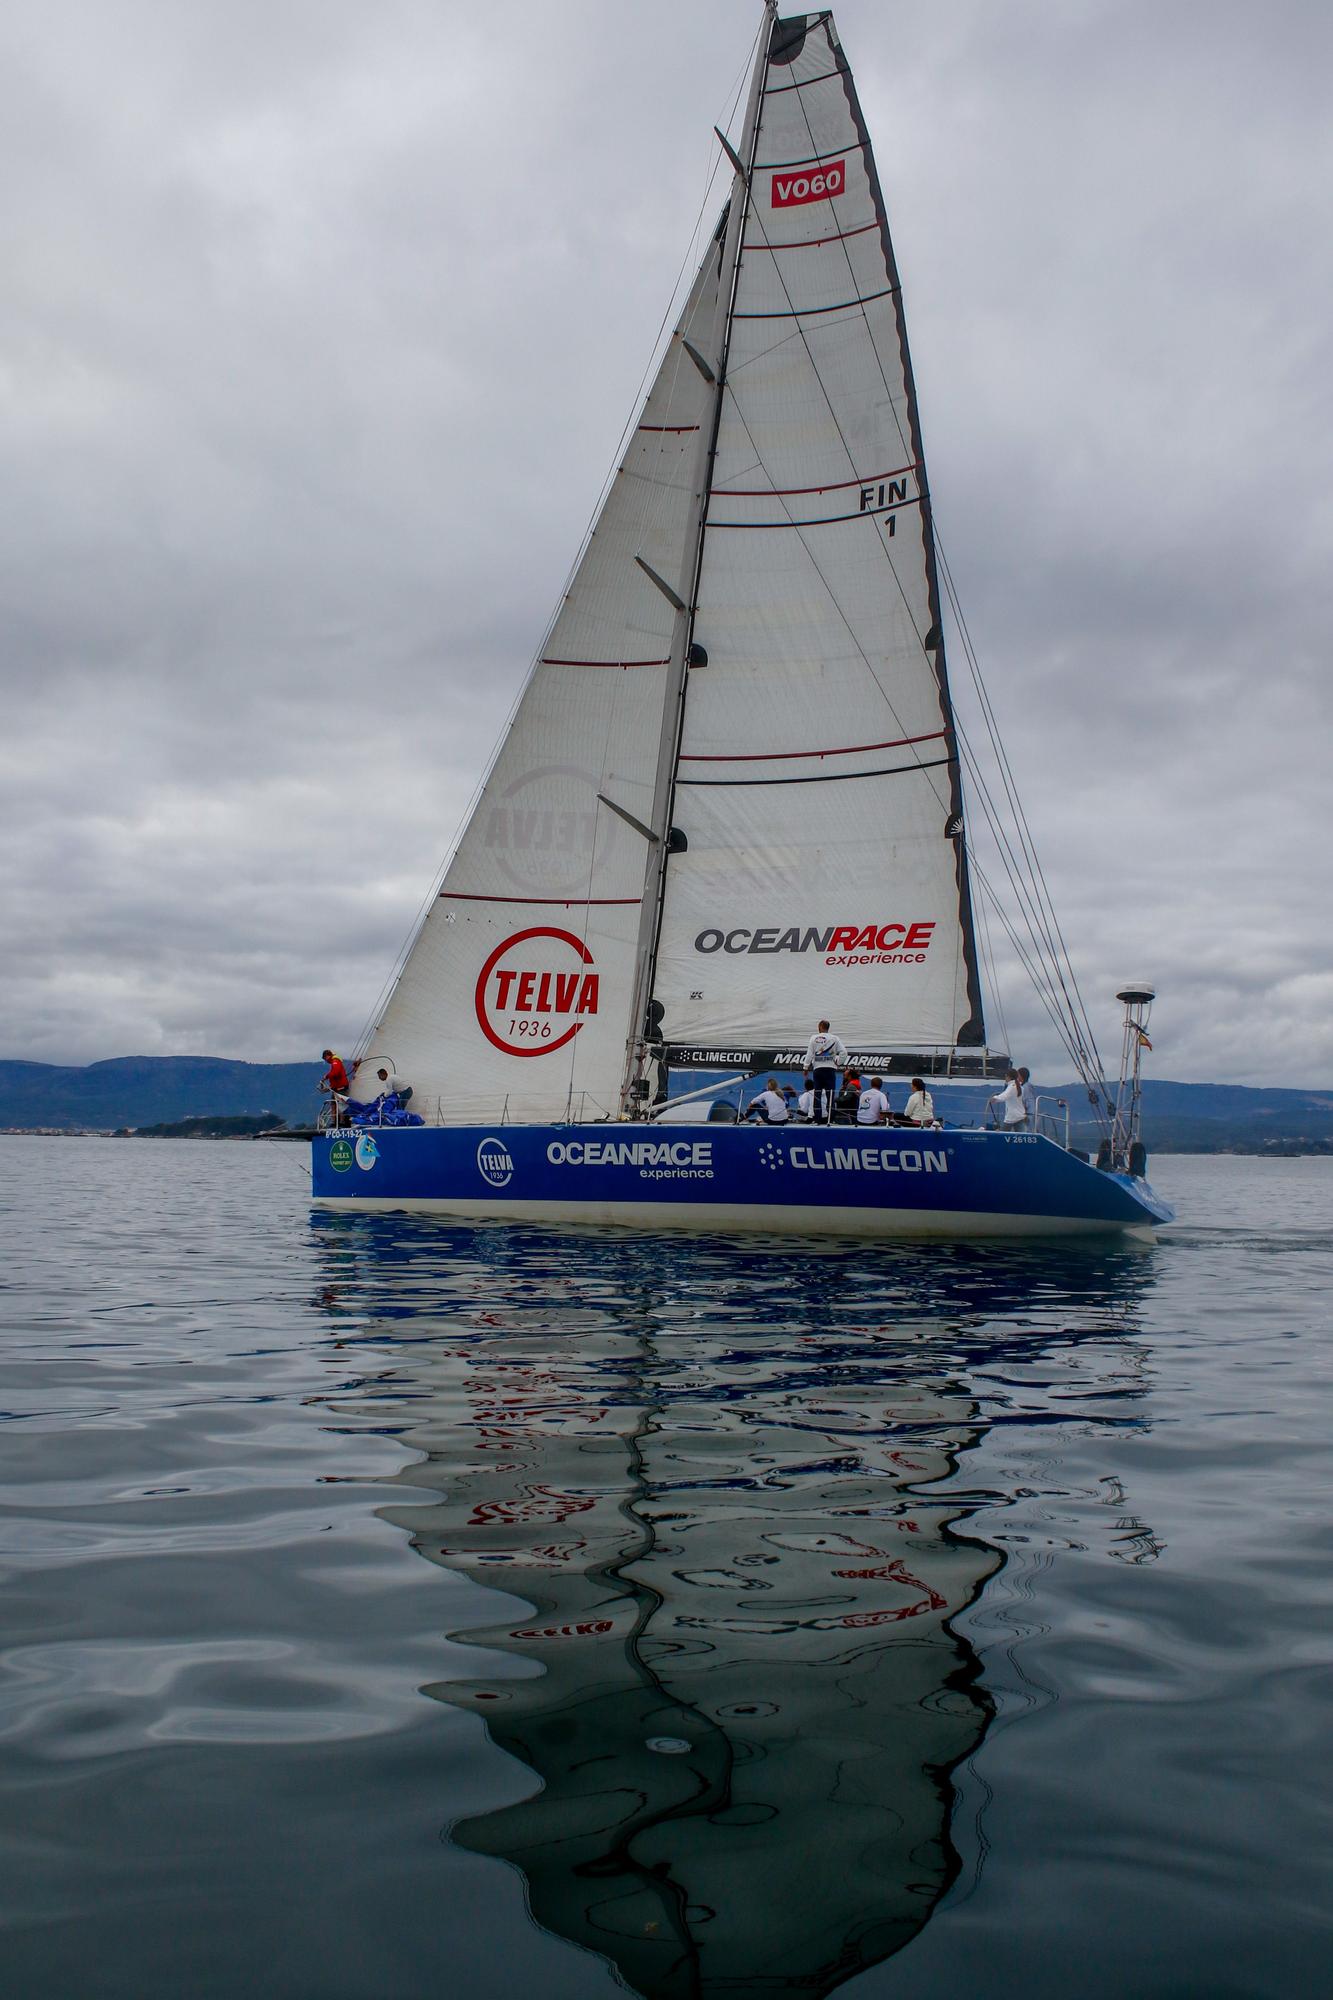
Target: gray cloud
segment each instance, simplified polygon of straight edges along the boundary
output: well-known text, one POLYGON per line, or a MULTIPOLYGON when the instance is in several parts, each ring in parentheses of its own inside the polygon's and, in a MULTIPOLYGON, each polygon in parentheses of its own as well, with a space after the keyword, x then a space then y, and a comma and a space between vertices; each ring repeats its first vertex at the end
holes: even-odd
MULTIPOLYGON (((6 11, 0 44, 0 590, 6 1053, 66 1061, 165 1049, 286 1059, 353 1036, 368 1014, 522 681, 629 411, 715 161, 708 128, 727 114, 759 10, 692 0, 662 10, 583 4, 229 4, 32 3, 6 11)), ((938 520, 1085 990, 1111 1040, 1117 979, 1145 972, 1161 984, 1159 1074, 1333 1083, 1328 875, 1329 433, 1332 143, 1324 110, 1333 21, 1313 0, 1265 16, 1235 4, 926 4, 847 0, 837 13, 875 138, 900 258, 938 520)), ((1051 1069, 1059 1059, 1021 980, 1004 982, 1009 1038, 1051 1069)), ((962 719, 976 732, 961 648, 951 654, 962 719)))

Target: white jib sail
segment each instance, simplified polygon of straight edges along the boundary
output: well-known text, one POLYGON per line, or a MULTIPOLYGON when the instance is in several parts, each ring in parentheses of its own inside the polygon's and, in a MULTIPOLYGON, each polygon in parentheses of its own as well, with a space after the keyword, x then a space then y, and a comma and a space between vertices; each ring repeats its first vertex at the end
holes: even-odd
POLYGON ((984 1040, 965 872, 956 752, 943 665, 924 470, 894 261, 872 157, 852 82, 828 15, 775 22, 767 61, 707 512, 693 636, 709 663, 688 675, 672 819, 689 843, 667 863, 654 986, 654 1022, 677 1061, 745 1048, 800 1048, 824 1016, 852 1047, 930 1049, 984 1040))
POLYGON ((599 518, 486 784, 363 1059, 356 1096, 375 1095, 365 1080, 386 1060, 414 1088, 413 1109, 451 1121, 519 1119, 541 1121, 615 1114, 623 1076, 635 954, 649 857, 649 842, 613 806, 645 824, 650 821, 676 612, 635 558, 676 587, 686 557, 700 457, 700 432, 711 411, 711 389, 682 343, 706 344, 714 335, 721 245, 712 241, 599 518))

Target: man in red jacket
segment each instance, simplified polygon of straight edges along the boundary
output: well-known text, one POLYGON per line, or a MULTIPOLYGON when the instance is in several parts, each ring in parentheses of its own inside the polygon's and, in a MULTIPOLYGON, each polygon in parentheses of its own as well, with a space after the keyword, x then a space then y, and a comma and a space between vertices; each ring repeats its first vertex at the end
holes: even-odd
POLYGON ((350 1088, 348 1073, 342 1058, 326 1047, 321 1054, 328 1067, 320 1082, 319 1088, 335 1096, 346 1095, 350 1088))

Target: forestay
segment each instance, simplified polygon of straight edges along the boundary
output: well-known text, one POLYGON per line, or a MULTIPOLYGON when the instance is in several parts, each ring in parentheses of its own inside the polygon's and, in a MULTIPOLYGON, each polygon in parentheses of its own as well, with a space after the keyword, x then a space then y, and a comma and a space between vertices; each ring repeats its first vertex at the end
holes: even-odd
POLYGON ((645 828, 650 819, 677 613, 644 564, 674 589, 693 562, 702 430, 711 421, 712 389, 683 343, 706 349, 715 338, 722 241, 721 230, 708 251, 597 522, 476 807, 372 1039, 366 1062, 387 1056, 414 1088, 414 1109, 451 1120, 521 1117, 538 1121, 615 1113, 623 1080, 633 967, 649 858, 645 828))
POLYGON ((654 1022, 676 1062, 730 1057, 738 1047, 801 1048, 819 1016, 828 1016, 851 1047, 929 1049, 985 1041, 969 907, 956 748, 945 674, 925 473, 896 270, 878 180, 851 76, 827 14, 774 23, 757 128, 703 539, 693 636, 709 662, 688 676, 671 819, 689 845, 667 863, 654 984, 654 1022))

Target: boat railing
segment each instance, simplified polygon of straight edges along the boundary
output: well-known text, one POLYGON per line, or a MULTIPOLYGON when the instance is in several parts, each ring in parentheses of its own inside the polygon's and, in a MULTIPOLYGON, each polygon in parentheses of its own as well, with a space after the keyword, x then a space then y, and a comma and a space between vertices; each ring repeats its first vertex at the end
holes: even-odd
POLYGON ((1039 1096, 1036 1101, 1035 1128, 1038 1132, 1050 1138, 1068 1151, 1070 1143, 1070 1115, 1068 1102, 1064 1098, 1039 1096))

